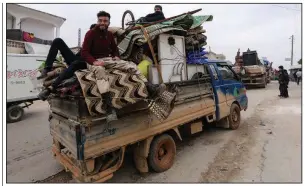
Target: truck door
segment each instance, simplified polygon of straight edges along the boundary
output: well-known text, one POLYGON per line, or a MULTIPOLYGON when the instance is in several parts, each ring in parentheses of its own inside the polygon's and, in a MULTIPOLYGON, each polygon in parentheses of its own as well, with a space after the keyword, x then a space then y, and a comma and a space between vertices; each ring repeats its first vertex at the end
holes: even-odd
POLYGON ((217 72, 217 67, 214 62, 213 64, 209 64, 209 68, 212 80, 213 90, 215 98, 216 112, 216 119, 219 120, 224 117, 225 113, 226 113, 227 107, 226 98, 224 92, 224 87, 222 87, 222 81, 218 71, 217 72))
POLYGON ((223 87, 222 90, 225 94, 227 107, 228 110, 227 110, 226 114, 229 114, 232 103, 236 101, 240 104, 241 108, 245 106, 245 89, 244 85, 240 82, 238 77, 236 73, 227 65, 222 63, 218 63, 217 66, 218 71, 219 71, 221 79, 222 79, 222 83, 221 87, 223 87))

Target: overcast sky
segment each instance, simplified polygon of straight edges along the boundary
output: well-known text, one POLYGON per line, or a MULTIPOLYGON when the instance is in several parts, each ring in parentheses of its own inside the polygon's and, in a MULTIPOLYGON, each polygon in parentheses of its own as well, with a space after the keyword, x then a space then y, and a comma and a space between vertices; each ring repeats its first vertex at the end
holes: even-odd
MULTIPOLYGON (((291 41, 289 37, 295 35, 294 54, 294 65, 301 57, 301 10, 301 5, 293 4, 199 4, 164 4, 163 9, 165 17, 169 17, 200 8, 204 10, 194 15, 213 15, 215 19, 211 22, 207 22, 203 26, 207 31, 207 44, 206 48, 211 47, 212 51, 219 53, 223 53, 227 59, 233 62, 238 48, 244 51, 248 48, 252 50, 257 50, 260 57, 265 57, 274 62, 274 67, 284 65, 287 69, 290 65, 290 62, 283 61, 286 57, 290 57, 291 53, 291 41)), ((90 25, 96 22, 96 15, 98 11, 105 10, 111 14, 111 26, 121 26, 121 21, 123 12, 128 9, 132 11, 137 19, 153 11, 154 5, 146 4, 20 4, 22 5, 66 18, 66 21, 61 28, 61 36, 67 43, 71 47, 77 46, 78 28, 82 29, 82 40, 90 25)))

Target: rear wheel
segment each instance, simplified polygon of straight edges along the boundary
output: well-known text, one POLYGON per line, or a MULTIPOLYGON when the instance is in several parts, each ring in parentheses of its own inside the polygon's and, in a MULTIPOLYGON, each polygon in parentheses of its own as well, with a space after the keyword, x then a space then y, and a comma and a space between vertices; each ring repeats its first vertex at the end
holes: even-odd
POLYGON ((18 105, 12 105, 8 107, 7 112, 7 122, 10 123, 17 122, 21 120, 24 114, 24 109, 18 105))
POLYGON ((229 127, 230 129, 235 130, 239 128, 240 123, 241 119, 240 110, 239 106, 237 104, 233 103, 231 106, 229 118, 229 127))
POLYGON ((176 147, 175 142, 171 136, 167 134, 163 134, 161 135, 156 137, 151 144, 150 149, 150 151, 148 157, 148 163, 151 168, 156 172, 163 172, 167 170, 172 167, 175 158, 176 152, 176 147))

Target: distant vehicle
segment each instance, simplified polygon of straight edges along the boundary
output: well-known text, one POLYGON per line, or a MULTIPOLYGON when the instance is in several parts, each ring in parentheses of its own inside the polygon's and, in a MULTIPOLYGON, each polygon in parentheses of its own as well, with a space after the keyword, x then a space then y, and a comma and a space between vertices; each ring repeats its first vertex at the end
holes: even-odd
POLYGON ((7 122, 11 123, 16 122, 21 120, 24 114, 24 108, 29 106, 33 104, 33 101, 38 100, 37 96, 40 91, 42 87, 42 83, 35 78, 39 73, 38 68, 41 64, 41 60, 45 60, 46 56, 41 55, 27 54, 16 54, 8 53, 7 56, 7 113, 6 111, 7 117, 7 122))
POLYGON ((256 51, 250 51, 250 49, 249 49, 240 56, 240 52, 239 49, 235 58, 235 63, 233 67, 234 71, 241 76, 241 79, 243 83, 247 86, 247 85, 260 87, 265 88, 268 82, 270 82, 270 78, 269 71, 267 73, 267 68, 269 69, 269 67, 267 67, 263 64, 261 60, 259 60, 258 55, 256 51))

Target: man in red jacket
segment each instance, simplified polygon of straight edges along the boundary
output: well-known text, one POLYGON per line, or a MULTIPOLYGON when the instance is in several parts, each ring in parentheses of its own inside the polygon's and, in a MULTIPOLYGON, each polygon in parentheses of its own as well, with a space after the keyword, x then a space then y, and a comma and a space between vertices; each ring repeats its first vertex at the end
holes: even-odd
POLYGON ((110 14, 104 11, 102 11, 97 14, 98 22, 95 28, 90 30, 86 33, 83 45, 81 52, 82 59, 86 61, 88 64, 98 66, 103 66, 104 62, 100 60, 98 62, 97 59, 107 57, 111 57, 115 60, 119 59, 119 54, 117 46, 115 42, 113 34, 109 31, 108 32, 108 27, 110 23, 110 14))
POLYGON ((103 66, 104 62, 100 60, 98 62, 97 59, 112 56, 114 60, 119 59, 119 52, 112 33, 108 31, 108 27, 110 23, 110 14, 104 11, 100 11, 97 15, 98 20, 96 25, 86 33, 81 51, 81 59, 74 59, 77 61, 72 62, 66 70, 62 73, 60 75, 55 81, 50 88, 43 91, 37 96, 42 100, 46 100, 50 93, 56 90, 58 86, 63 80, 71 78, 74 74, 74 72, 78 70, 87 68, 86 63, 97 66, 103 66))

